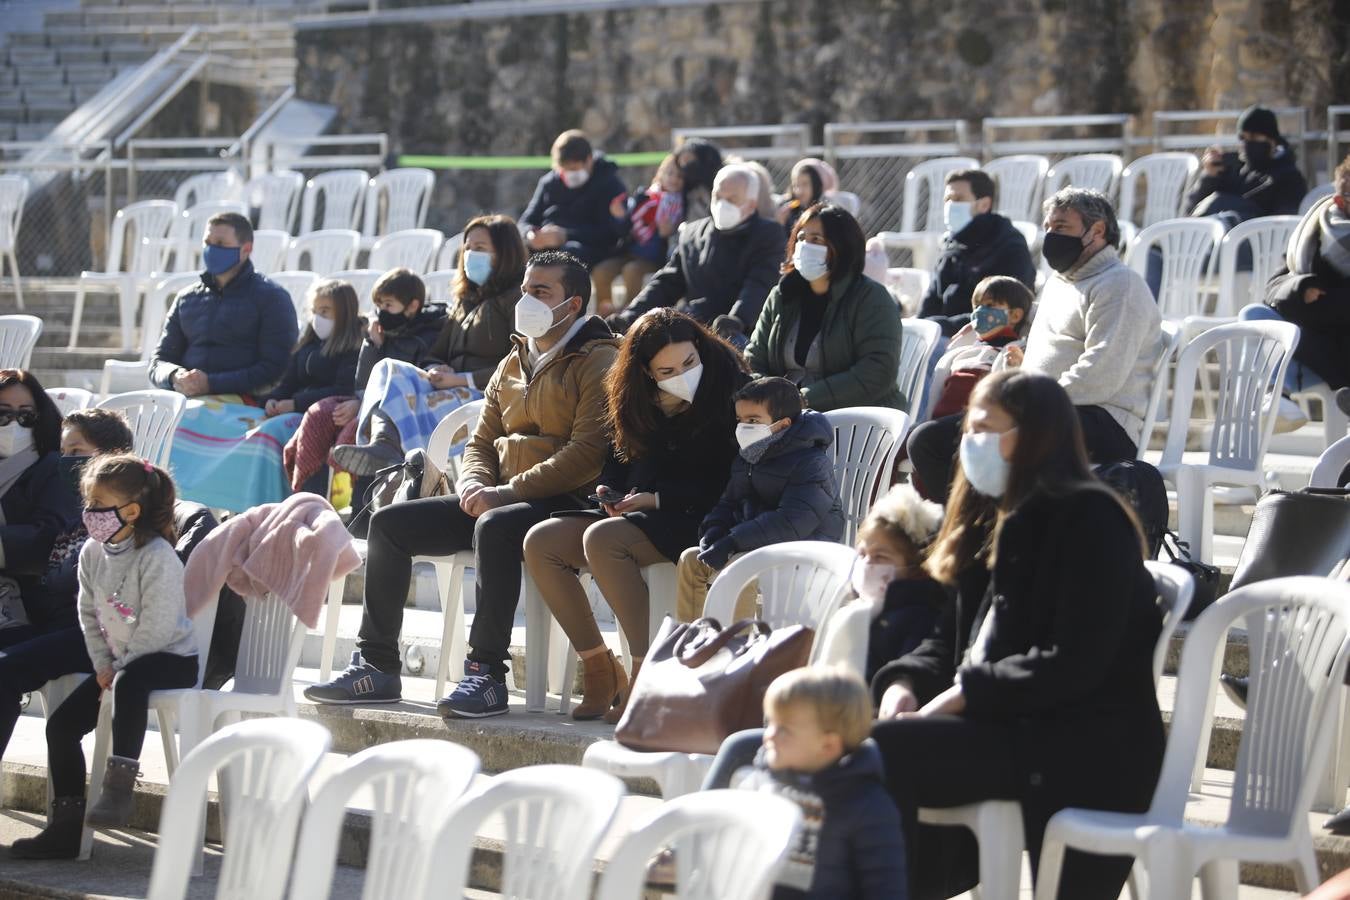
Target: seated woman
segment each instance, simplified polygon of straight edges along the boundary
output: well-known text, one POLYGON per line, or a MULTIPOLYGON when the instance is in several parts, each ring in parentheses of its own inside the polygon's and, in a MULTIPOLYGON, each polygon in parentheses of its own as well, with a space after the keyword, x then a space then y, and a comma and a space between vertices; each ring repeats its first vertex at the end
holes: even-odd
POLYGON ((710 216, 712 199, 712 186, 718 171, 723 167, 724 161, 721 151, 717 146, 702 138, 689 138, 679 145, 675 154, 683 179, 683 191, 685 220, 690 222, 710 216))
POLYGON ((301 416, 312 404, 327 397, 351 393, 362 329, 356 290, 347 282, 330 280, 318 283, 309 293, 312 321, 305 327, 279 383, 271 392, 258 398, 263 407, 224 402, 212 397, 199 402, 213 415, 195 418, 178 429, 172 456, 183 496, 208 506, 239 512, 260 504, 281 501, 292 492, 285 473, 283 448, 300 426, 301 416))
POLYGON ((332 458, 337 467, 359 476, 369 476, 386 467, 401 462, 407 449, 423 448, 440 420, 465 403, 481 398, 494 369, 510 349, 515 303, 520 299, 526 252, 514 219, 496 214, 473 219, 464 228, 464 242, 448 314, 435 339, 420 357, 389 355, 372 367, 358 415, 357 441, 342 441, 333 449, 332 458))
MULTIPOLYGON (((1132 512, 1089 472, 1079 419, 1065 391, 1049 377, 1013 369, 988 376, 976 387, 965 421, 952 499, 926 566, 932 575, 957 593, 923 645, 880 669, 872 683, 880 718, 872 731, 885 759, 888 786, 900 809, 910 854, 912 897, 951 896, 978 881, 978 856, 968 832, 920 825, 916 811, 996 799, 1020 802, 1030 858, 1037 861, 1048 817, 1066 807, 1139 812, 1148 808, 1161 766, 1165 738, 1150 666, 1161 623, 1138 522, 1132 512)), ((1069 853, 1061 897, 1116 899, 1130 870, 1131 860, 1069 853)))
POLYGON ((782 376, 801 386, 804 405, 819 412, 855 406, 882 406, 900 409, 907 405, 896 384, 901 338, 901 312, 885 287, 863 275, 865 244, 859 223, 840 206, 828 203, 814 205, 797 219, 789 238, 780 281, 769 293, 745 352, 750 368, 758 376, 782 376))
POLYGON ((670 308, 659 308, 640 317, 628 331, 606 379, 606 418, 611 437, 611 454, 596 491, 602 502, 599 510, 563 513, 532 528, 524 540, 524 563, 582 660, 584 677, 583 700, 572 710, 572 718, 618 720, 626 703, 629 680, 603 642, 577 570, 588 567, 627 636, 635 677, 647 650, 649 633, 649 594, 640 569, 658 563, 675 563, 684 549, 697 543, 697 525, 721 496, 736 449, 733 393, 749 380, 739 354, 692 318, 670 308))
POLYGON ((776 215, 777 221, 786 228, 791 226, 803 212, 826 199, 826 192, 838 191, 840 182, 834 168, 822 160, 814 158, 804 158, 796 163, 791 170, 788 194, 778 208, 776 215))
POLYGON ((592 270, 595 292, 596 314, 606 317, 615 311, 612 295, 613 283, 622 274, 626 302, 635 298, 641 290, 644 278, 658 271, 665 263, 669 255, 669 240, 676 232, 684 217, 683 176, 673 153, 662 161, 651 184, 628 197, 626 205, 617 197, 611 212, 629 221, 629 233, 622 253, 598 263, 592 270))

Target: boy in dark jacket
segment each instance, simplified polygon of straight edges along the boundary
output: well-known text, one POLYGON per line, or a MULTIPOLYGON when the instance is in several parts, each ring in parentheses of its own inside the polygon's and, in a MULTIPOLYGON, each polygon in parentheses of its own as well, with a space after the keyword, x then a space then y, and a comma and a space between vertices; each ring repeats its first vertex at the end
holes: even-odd
POLYGON ((627 231, 626 188, 618 176, 616 164, 602 157, 597 157, 584 133, 578 130, 568 130, 559 135, 552 148, 553 169, 539 180, 534 195, 518 221, 528 227, 523 236, 531 252, 550 249, 564 250, 591 266, 613 255, 627 231))
POLYGON ((773 898, 840 898, 902 900, 908 896, 905 852, 899 814, 883 784, 882 756, 869 738, 872 710, 867 688, 854 673, 842 667, 803 667, 782 675, 771 684, 763 702, 767 726, 754 772, 737 787, 777 794, 801 806, 803 821, 776 883, 773 898))
MULTIPOLYGON (((700 544, 680 555, 677 614, 682 622, 700 617, 709 582, 734 554, 785 541, 806 540, 839 541, 844 534, 845 521, 832 466, 827 450, 833 439, 833 430, 823 414, 802 409, 800 394, 794 383, 779 377, 763 377, 748 383, 733 396, 738 422, 736 433, 741 455, 732 463, 728 484, 716 506, 700 523, 700 544)), ((755 591, 748 587, 736 604, 736 619, 750 613, 755 591)))

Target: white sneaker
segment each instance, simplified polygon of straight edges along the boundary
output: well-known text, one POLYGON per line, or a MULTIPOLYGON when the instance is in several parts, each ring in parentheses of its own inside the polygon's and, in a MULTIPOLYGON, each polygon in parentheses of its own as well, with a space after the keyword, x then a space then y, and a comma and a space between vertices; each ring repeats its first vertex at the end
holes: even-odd
POLYGON ((1276 419, 1274 432, 1278 434, 1293 432, 1307 424, 1309 420, 1301 407, 1289 397, 1271 392, 1266 399, 1262 409, 1263 414, 1269 413, 1272 401, 1278 396, 1278 403, 1276 407, 1276 419))

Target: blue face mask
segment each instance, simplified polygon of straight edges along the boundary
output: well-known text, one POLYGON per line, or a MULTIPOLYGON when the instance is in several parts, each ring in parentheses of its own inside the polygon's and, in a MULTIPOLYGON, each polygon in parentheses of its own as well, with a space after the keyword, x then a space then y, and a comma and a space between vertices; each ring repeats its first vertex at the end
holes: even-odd
POLYGON ((983 305, 976 307, 972 313, 971 322, 977 334, 984 335, 1009 325, 1010 316, 1008 310, 997 307, 983 305))
POLYGON ((464 256, 464 269, 466 277, 473 283, 481 286, 486 283, 492 272, 492 254, 484 251, 466 250, 464 256))
POLYGON ((230 270, 240 263, 241 247, 224 247, 206 244, 203 251, 203 263, 207 272, 213 275, 219 275, 230 270))

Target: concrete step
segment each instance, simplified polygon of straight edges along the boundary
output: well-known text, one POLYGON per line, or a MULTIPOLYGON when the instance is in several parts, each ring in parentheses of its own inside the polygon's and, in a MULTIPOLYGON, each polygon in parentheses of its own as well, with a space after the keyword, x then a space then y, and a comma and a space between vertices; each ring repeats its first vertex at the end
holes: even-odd
POLYGON ((138 356, 137 352, 123 353, 107 349, 81 347, 74 350, 67 350, 63 347, 39 347, 34 349, 31 364, 31 369, 47 371, 82 370, 101 370, 105 360, 110 359, 136 360, 138 356))

